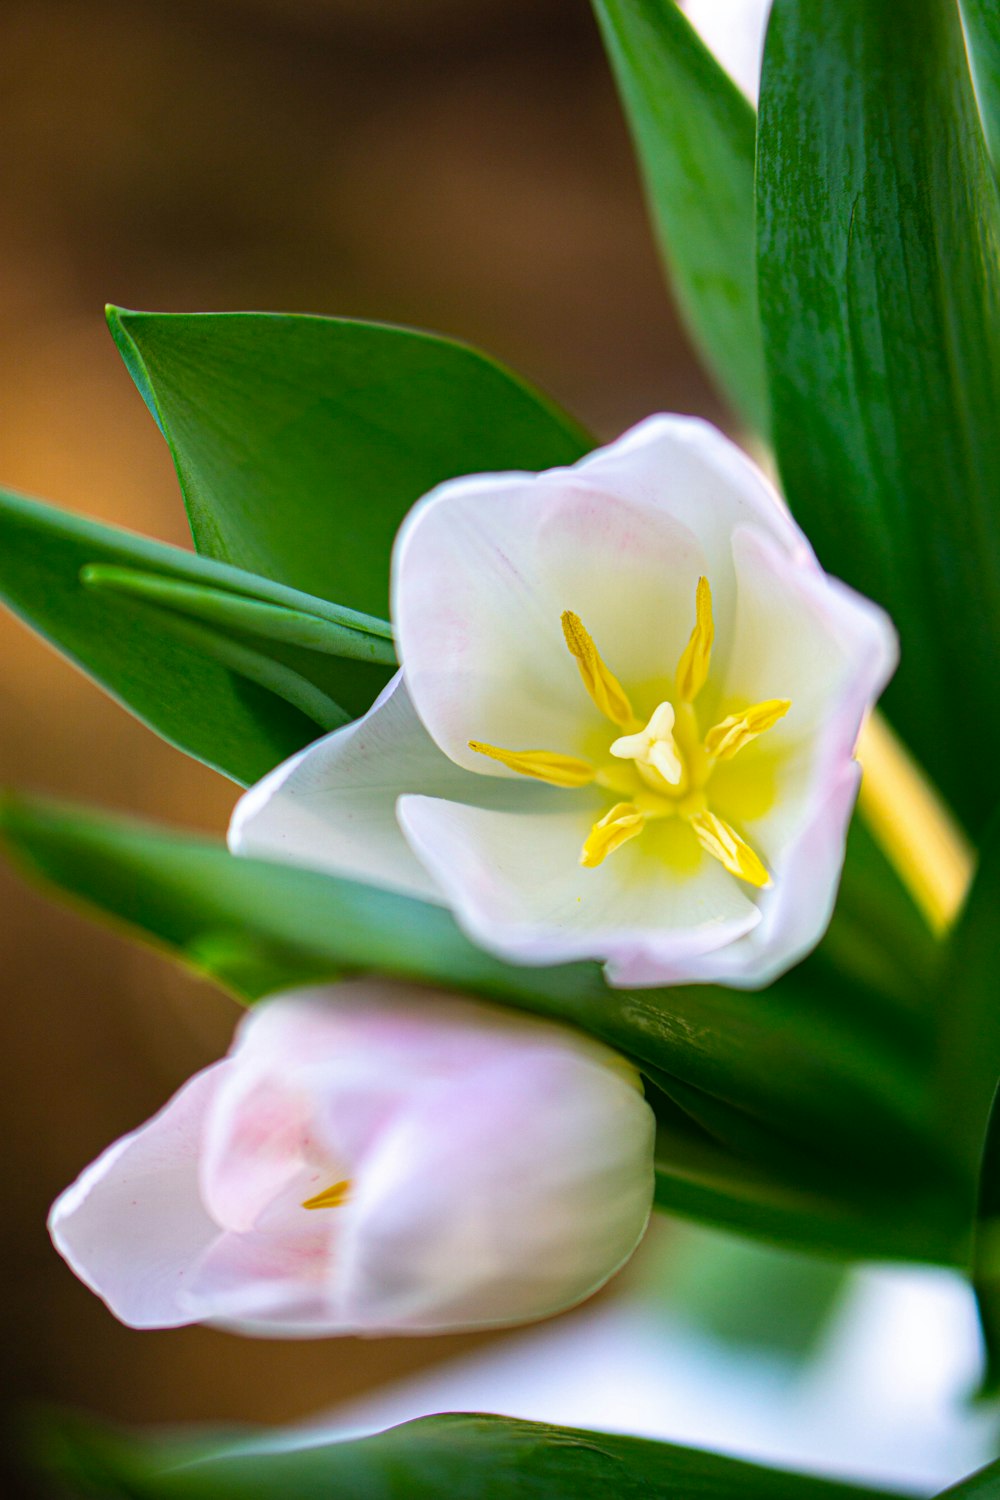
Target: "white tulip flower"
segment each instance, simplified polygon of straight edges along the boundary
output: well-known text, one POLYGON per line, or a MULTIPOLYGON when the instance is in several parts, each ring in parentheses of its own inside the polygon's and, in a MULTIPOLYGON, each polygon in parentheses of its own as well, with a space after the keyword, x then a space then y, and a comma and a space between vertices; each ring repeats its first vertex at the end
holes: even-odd
POLYGON ((799 960, 822 937, 833 907, 860 770, 853 753, 862 722, 896 665, 896 636, 884 611, 826 575, 767 478, 732 443, 700 419, 657 415, 569 469, 466 477, 443 484, 417 504, 401 528, 394 554, 394 621, 403 668, 365 717, 306 748, 242 797, 229 832, 233 852, 299 863, 446 903, 473 941, 513 962, 543 964, 586 958, 604 960, 610 983, 623 986, 707 981, 757 988, 799 960))
POLYGON ((628 1259, 645 1230, 652 1203, 654 1119, 636 1070, 623 1057, 579 1032, 487 1004, 371 980, 274 997, 247 1015, 228 1057, 194 1076, 153 1119, 109 1148, 55 1203, 49 1220, 53 1242, 79 1277, 129 1326, 154 1329, 204 1322, 251 1334, 304 1337, 340 1334, 428 1333, 505 1325, 548 1316, 589 1296, 628 1259))

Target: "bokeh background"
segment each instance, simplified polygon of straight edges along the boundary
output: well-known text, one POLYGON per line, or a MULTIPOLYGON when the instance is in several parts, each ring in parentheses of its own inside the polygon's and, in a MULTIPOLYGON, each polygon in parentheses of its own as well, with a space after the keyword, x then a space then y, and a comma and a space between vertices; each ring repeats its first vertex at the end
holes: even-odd
MULTIPOLYGON (((475 342, 551 391, 605 438, 657 407, 725 417, 679 326, 654 257, 628 141, 588 5, 582 0, 181 0, 162 7, 125 0, 5 0, 0 9, 0 483, 179 544, 188 537, 169 455, 105 332, 103 303, 176 311, 246 308, 343 314, 419 325, 475 342)), ((259 1344, 199 1329, 146 1335, 120 1328, 54 1255, 43 1226, 49 1202, 105 1144, 149 1115, 185 1077, 226 1048, 235 1008, 207 985, 30 891, 0 869, 0 1062, 5 1171, 1 1224, 8 1397, 76 1402, 121 1420, 292 1419, 471 1346, 470 1339, 259 1344)), ((0 621, 0 781, 221 833, 236 789, 159 742, 6 614, 0 621)))

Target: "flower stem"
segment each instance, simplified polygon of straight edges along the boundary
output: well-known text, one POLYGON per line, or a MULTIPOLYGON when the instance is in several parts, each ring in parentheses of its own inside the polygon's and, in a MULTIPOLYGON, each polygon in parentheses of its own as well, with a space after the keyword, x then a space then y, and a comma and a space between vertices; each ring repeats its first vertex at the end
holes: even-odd
POLYGON ((881 715, 872 712, 862 730, 856 755, 864 768, 858 809, 935 935, 946 936, 960 912, 975 871, 975 850, 928 778, 881 715))

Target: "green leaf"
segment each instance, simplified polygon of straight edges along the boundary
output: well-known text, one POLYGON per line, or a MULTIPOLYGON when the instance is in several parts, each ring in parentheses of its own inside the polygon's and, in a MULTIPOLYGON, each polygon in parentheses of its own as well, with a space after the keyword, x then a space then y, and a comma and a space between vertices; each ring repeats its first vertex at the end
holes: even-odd
POLYGON ((594 6, 637 150, 657 236, 679 303, 695 340, 725 394, 751 428, 764 435, 768 427, 768 399, 758 314, 754 246, 754 181, 755 121, 753 108, 712 55, 673 0, 594 0, 594 6))
POLYGON ((852 1255, 882 1253, 953 1262, 966 1256, 969 1219, 962 1220, 928 1126, 921 1070, 927 1063, 863 1024, 878 1000, 858 1001, 858 1015, 838 1005, 844 985, 818 968, 803 967, 761 996, 703 987, 632 991, 608 989, 597 966, 583 963, 540 969, 508 965, 474 947, 442 908, 295 867, 234 858, 216 843, 30 800, 9 799, 0 812, 0 826, 9 850, 34 873, 129 925, 249 999, 291 984, 369 971, 477 994, 581 1026, 634 1058, 650 1082, 650 1098, 673 1146, 660 1156, 662 1200, 683 1211, 775 1240, 852 1255), (826 1202, 826 1221, 818 1234, 810 1223, 818 1200, 826 1202))
POLYGON ((940 1012, 939 1067, 939 1129, 953 1145, 957 1161, 970 1181, 976 1182, 992 1103, 1000 1075, 1000 1007, 997 1002, 1000 971, 1000 929, 997 918, 1000 907, 1000 808, 996 810, 987 829, 977 872, 968 899, 949 943, 946 967, 941 980, 941 993, 945 1000, 940 1012))
POLYGON ((884 1493, 748 1463, 671 1444, 487 1415, 448 1414, 422 1418, 368 1437, 276 1451, 273 1440, 236 1433, 134 1437, 62 1413, 37 1426, 32 1447, 38 1468, 67 1484, 84 1486, 86 1495, 151 1500, 293 1500, 443 1500, 451 1495, 466 1500, 609 1500, 648 1500, 652 1495, 671 1500, 888 1500, 884 1493))
POLYGON ((982 748, 1000 741, 1000 706, 995 667, 1000 619, 1000 211, 973 94, 955 0, 915 0, 902 26, 896 0, 776 0, 768 33, 758 128, 758 209, 760 306, 771 391, 774 440, 787 497, 827 568, 888 607, 901 632, 902 664, 885 701, 902 734, 973 832, 991 807, 992 765, 982 748))
POLYGON ((1000 1493, 1000 1461, 997 1461, 969 1476, 957 1484, 948 1488, 937 1496, 935 1500, 996 1500, 1000 1493))
POLYGON ((0 599, 167 740, 235 780, 248 784, 326 730, 365 710, 387 679, 394 655, 388 624, 209 560, 0 490, 0 599))
POLYGON ((982 121, 989 149, 995 168, 1000 167, 1000 9, 995 0, 959 0, 969 46, 970 60, 982 121))
POLYGON ((400 522, 415 500, 448 477, 493 470, 540 469, 574 462, 593 445, 569 418, 499 365, 464 345, 411 330, 323 317, 243 313, 182 315, 138 313, 110 307, 108 320, 120 351, 173 453, 198 551, 314 594, 383 615, 387 612, 390 549, 400 522))

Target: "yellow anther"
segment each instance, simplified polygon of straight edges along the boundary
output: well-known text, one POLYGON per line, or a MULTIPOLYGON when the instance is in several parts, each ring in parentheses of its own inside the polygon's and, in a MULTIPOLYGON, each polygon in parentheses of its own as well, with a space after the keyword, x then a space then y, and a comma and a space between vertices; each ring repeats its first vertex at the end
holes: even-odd
POLYGON ((673 707, 668 701, 657 705, 646 727, 636 733, 620 737, 611 744, 610 751, 615 758, 635 761, 638 767, 651 767, 670 787, 679 785, 685 771, 673 735, 675 716, 673 707))
POLYGON ((703 848, 721 863, 727 871, 758 888, 765 888, 771 885, 771 877, 760 859, 748 844, 725 822, 706 808, 689 819, 690 825, 703 848))
POLYGON ((595 768, 583 759, 543 750, 511 751, 481 742, 468 741, 469 748, 476 752, 496 761, 523 775, 541 780, 560 787, 577 788, 589 785, 595 778, 595 768))
POLYGON ((625 728, 632 728, 636 722, 629 699, 621 685, 602 660, 591 637, 576 614, 568 610, 563 612, 561 619, 567 647, 576 659, 585 688, 599 710, 615 724, 625 728))
POLYGON ((709 669, 714 635, 711 590, 707 579, 703 576, 698 581, 696 592, 696 622, 688 643, 682 654, 677 668, 676 681, 678 696, 682 702, 693 702, 706 681, 709 669))
POLYGON ((767 700, 749 707, 741 713, 728 716, 707 732, 704 743, 705 750, 717 760, 729 760, 755 738, 769 729, 785 715, 791 706, 790 700, 767 700))
POLYGON ((645 823, 645 816, 631 803, 621 802, 614 805, 606 815, 593 826, 584 843, 580 858, 580 864, 588 868, 598 867, 606 857, 626 842, 640 833, 645 823))
POLYGON ((304 1209, 314 1210, 338 1207, 344 1202, 350 1193, 351 1185, 350 1180, 342 1180, 333 1184, 318 1194, 304 1201, 301 1205, 304 1209))

